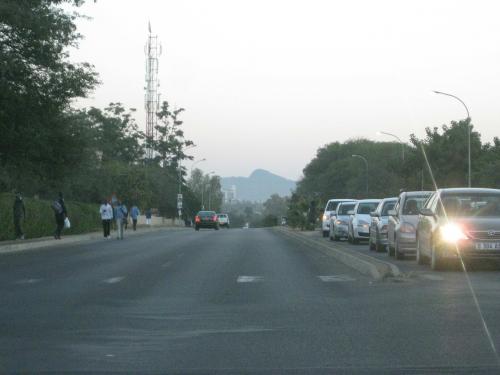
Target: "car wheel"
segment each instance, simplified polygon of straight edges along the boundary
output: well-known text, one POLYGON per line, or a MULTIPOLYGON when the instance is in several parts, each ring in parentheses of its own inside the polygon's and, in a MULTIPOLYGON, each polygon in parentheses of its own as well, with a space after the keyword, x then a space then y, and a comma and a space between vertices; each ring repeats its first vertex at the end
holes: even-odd
POLYGON ((341 239, 339 238, 341 237, 334 235, 333 239, 334 241, 338 241, 341 239))
POLYGON ((369 249, 370 251, 374 251, 375 249, 375 243, 374 245, 371 239, 371 235, 370 234, 369 241, 369 249))
POLYGON ((405 256, 403 252, 402 254, 399 250, 399 245, 397 239, 395 242, 394 253, 394 255, 396 260, 404 260, 405 256))
POLYGON ((438 253, 436 250, 434 243, 432 243, 431 248, 431 260, 430 265, 432 270, 436 271, 444 269, 443 268, 443 261, 438 254, 438 253))
POLYGON ((355 237, 355 235, 353 231, 352 238, 352 243, 355 244, 359 244, 359 239, 355 237))
POLYGON ((380 244, 378 240, 375 245, 375 248, 376 252, 381 252, 386 251, 386 247, 380 244))
POLYGON ((388 250, 387 252, 388 256, 394 256, 394 249, 395 251, 394 247, 391 246, 389 242, 388 246, 388 250))
POLYGON ((324 231, 323 229, 323 238, 324 238, 328 237, 329 233, 328 231, 324 231))
POLYGON ((420 243, 417 236, 416 254, 416 261, 418 265, 423 265, 426 263, 423 255, 421 252, 420 245, 420 243))

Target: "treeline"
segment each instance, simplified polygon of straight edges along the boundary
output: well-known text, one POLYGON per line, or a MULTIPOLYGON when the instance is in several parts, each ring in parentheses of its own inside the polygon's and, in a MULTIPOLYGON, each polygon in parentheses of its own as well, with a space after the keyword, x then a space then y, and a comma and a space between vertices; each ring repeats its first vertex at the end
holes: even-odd
POLYGON ((471 179, 473 187, 489 187, 498 188, 500 184, 500 138, 495 138, 492 143, 482 143, 480 133, 473 130, 472 124, 467 120, 452 123, 438 128, 427 128, 425 137, 420 139, 413 134, 410 135, 410 143, 402 145, 394 142, 376 142, 365 139, 355 139, 344 142, 334 142, 318 149, 316 157, 303 169, 303 176, 291 198, 287 216, 291 225, 304 228, 310 226, 320 215, 327 200, 333 198, 379 198, 399 195, 400 189, 415 190, 434 190, 435 186, 440 187, 451 187, 468 186, 468 129, 472 126, 471 140, 471 179), (367 159, 368 171, 362 159, 352 155, 358 155, 367 159))
POLYGON ((61 190, 69 201, 98 202, 114 193, 121 199, 145 207, 156 207, 163 216, 176 216, 177 193, 181 190, 184 196, 184 212, 190 216, 201 206, 200 198, 191 191, 186 183, 187 171, 181 161, 192 159, 184 151, 194 143, 184 138, 180 116, 183 109, 172 110, 166 101, 159 110, 155 139, 149 138, 138 128, 133 116, 134 110, 125 108, 121 103, 111 103, 107 108, 73 109, 71 104, 76 98, 84 97, 94 89, 99 82, 97 74, 92 66, 86 63, 75 64, 69 60, 69 48, 77 46, 80 35, 76 29, 75 20, 79 15, 61 8, 63 2, 79 7, 84 1, 78 0, 29 1, 3 0, 0 6, 0 192, 22 191, 26 196, 36 196, 51 199, 61 190), (153 150, 153 158, 146 157, 147 150, 153 150))

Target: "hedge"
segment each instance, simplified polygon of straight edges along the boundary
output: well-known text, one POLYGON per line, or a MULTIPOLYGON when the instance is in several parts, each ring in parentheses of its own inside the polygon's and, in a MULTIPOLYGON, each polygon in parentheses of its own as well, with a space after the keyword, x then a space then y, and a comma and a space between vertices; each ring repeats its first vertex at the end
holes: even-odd
MULTIPOLYGON (((54 213, 51 207, 51 201, 24 197, 24 201, 26 210, 26 217, 22 227, 25 234, 25 238, 37 238, 53 235, 56 227, 54 213)), ((72 228, 63 230, 63 235, 68 234, 75 234, 92 232, 100 229, 101 222, 99 212, 99 205, 68 201, 67 200, 66 205, 72 228)), ((0 241, 15 239, 15 235, 13 217, 13 207, 15 196, 9 193, 0 193, 0 241)))

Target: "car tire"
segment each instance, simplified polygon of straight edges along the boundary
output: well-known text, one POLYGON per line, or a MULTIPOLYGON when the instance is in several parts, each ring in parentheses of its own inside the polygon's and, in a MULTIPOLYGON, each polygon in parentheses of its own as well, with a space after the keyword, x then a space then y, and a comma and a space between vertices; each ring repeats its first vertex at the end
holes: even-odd
POLYGON ((390 256, 394 256, 394 249, 395 251, 394 246, 393 248, 390 244, 390 242, 387 247, 388 249, 387 253, 389 257, 390 256))
POLYGON ((356 245, 359 244, 359 239, 355 237, 354 233, 353 231, 352 242, 352 243, 356 245))
POLYGON ((339 241, 340 239, 340 237, 335 235, 333 237, 334 242, 335 241, 339 241))
POLYGON ((374 251, 376 246, 375 245, 371 240, 371 236, 370 234, 369 241, 369 249, 370 251, 374 251))
POLYGON ((323 229, 323 236, 322 234, 323 238, 324 238, 328 237, 329 233, 328 231, 324 231, 323 229))
POLYGON ((416 261, 418 265, 424 265, 426 262, 426 260, 424 256, 421 252, 420 246, 420 242, 417 237, 416 254, 416 261))
POLYGON ((377 241, 375 245, 375 248, 376 252, 383 252, 387 250, 385 246, 382 245, 377 241))
POLYGON ((436 251, 434 243, 432 243, 431 248, 431 255, 430 266, 432 270, 437 271, 442 270, 443 268, 443 261, 439 256, 436 251))
POLYGON ((394 252, 394 256, 396 260, 403 260, 405 259, 405 255, 399 251, 399 245, 397 239, 395 242, 394 252))

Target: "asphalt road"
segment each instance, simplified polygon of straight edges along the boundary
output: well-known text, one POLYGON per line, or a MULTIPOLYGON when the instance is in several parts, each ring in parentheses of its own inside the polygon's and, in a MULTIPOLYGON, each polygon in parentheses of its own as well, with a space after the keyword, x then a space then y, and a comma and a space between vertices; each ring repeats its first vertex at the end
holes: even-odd
MULTIPOLYGON (((23 372, 99 372, 123 371, 137 373, 313 373, 457 373, 499 372, 498 359, 491 346, 464 274, 454 271, 434 273, 424 267, 404 278, 376 282, 339 263, 333 258, 271 230, 260 229, 232 230, 187 230, 151 233, 119 240, 103 240, 68 246, 0 256, 0 373, 23 372)), ((494 345, 500 349, 500 271, 477 271, 469 275, 494 345)))

